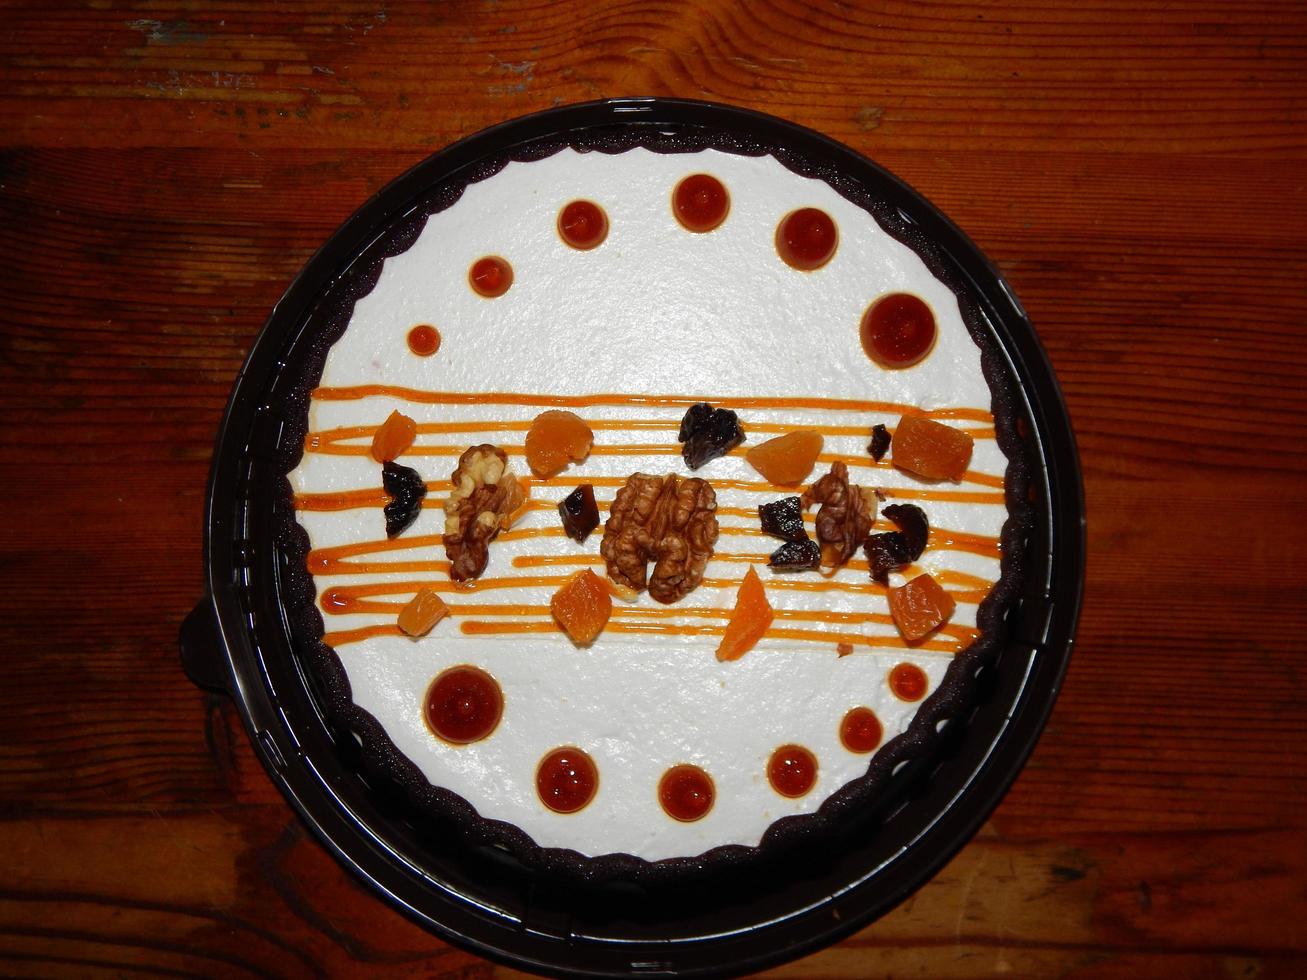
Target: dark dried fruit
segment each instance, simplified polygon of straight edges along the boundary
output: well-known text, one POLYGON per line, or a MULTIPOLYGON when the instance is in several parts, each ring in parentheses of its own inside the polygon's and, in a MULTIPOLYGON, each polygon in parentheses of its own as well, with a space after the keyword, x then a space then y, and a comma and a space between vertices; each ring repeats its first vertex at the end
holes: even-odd
POLYGON ((799 496, 791 496, 760 505, 758 509, 762 530, 766 533, 791 542, 807 541, 808 535, 804 526, 801 502, 799 496))
POLYGON ((691 470, 697 469, 709 461, 727 454, 744 440, 745 435, 735 412, 723 409, 713 409, 707 402, 694 404, 686 413, 681 422, 678 438, 683 444, 682 457, 691 470))
POLYGON ((788 541, 780 546, 769 558, 768 564, 772 569, 780 571, 801 571, 815 569, 820 565, 821 550, 816 541, 806 538, 800 541, 788 541))
POLYGON ((592 485, 582 484, 559 503, 558 509, 566 535, 582 544, 591 532, 599 525, 599 514, 592 485))
POLYGON ((888 573, 905 567, 918 559, 924 550, 929 536, 929 522, 923 510, 915 505, 899 504, 884 508, 883 514, 902 530, 872 535, 865 544, 864 551, 869 562, 872 579, 882 584, 888 584, 888 573))
POLYGON ((891 436, 887 428, 882 424, 876 424, 872 430, 872 437, 868 447, 869 453, 876 462, 880 461, 888 450, 891 443, 891 436))
POLYGON ((686 412, 681 423, 678 435, 678 441, 683 442, 687 441, 691 435, 705 424, 713 411, 712 407, 706 402, 701 402, 693 405, 686 412))
POLYGON ((382 478, 385 491, 392 499, 383 508, 388 539, 396 537, 409 527, 416 519, 427 491, 426 485, 419 474, 413 469, 393 462, 385 462, 383 466, 382 478))
POLYGON ((915 561, 925 549, 929 534, 929 522, 925 513, 921 508, 911 504, 897 504, 884 507, 880 514, 889 519, 899 528, 906 540, 911 554, 909 561, 915 561))

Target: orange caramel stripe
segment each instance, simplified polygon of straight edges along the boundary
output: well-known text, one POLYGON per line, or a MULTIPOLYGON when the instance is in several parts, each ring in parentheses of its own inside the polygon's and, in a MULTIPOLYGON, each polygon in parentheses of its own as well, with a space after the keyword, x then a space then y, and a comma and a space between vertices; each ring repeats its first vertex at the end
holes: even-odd
MULTIPOLYGON (((380 539, 315 549, 307 555, 306 564, 312 573, 327 575, 340 569, 357 570, 357 563, 345 563, 343 559, 383 552, 441 546, 441 535, 413 535, 391 539, 380 539)), ((930 532, 929 547, 940 550, 964 551, 995 558, 1000 557, 1000 540, 995 537, 934 527, 930 532)), ((566 534, 560 524, 539 527, 511 529, 500 533, 497 540, 510 540, 540 537, 560 537, 566 534)), ((725 525, 720 530, 725 534, 769 537, 759 528, 725 525)), ((718 507, 717 514, 726 516, 757 517, 756 509, 718 507)), ((804 515, 808 524, 813 522, 813 515, 804 515)), ((540 556, 518 556, 532 560, 540 556)), ((554 503, 546 501, 546 505, 552 509, 554 503)))
MULTIPOLYGON (((685 408, 709 399, 714 406, 730 408, 789 409, 804 408, 901 414, 908 411, 919 411, 916 406, 890 402, 806 397, 713 397, 677 395, 635 395, 614 393, 572 396, 493 392, 438 392, 392 385, 373 384, 341 387, 319 387, 312 392, 312 399, 323 401, 352 401, 372 397, 388 397, 420 404, 494 404, 551 407, 639 406, 665 408, 685 408)), ((989 410, 959 407, 933 410, 922 414, 934 418, 952 418, 988 423, 993 419, 989 410)))
MULTIPOLYGON (((929 639, 912 645, 897 636, 867 636, 863 634, 773 627, 764 635, 769 638, 798 640, 828 644, 847 643, 875 648, 899 648, 957 653, 966 647, 978 634, 949 640, 929 639)), ((726 627, 706 626, 686 626, 656 622, 628 623, 609 621, 604 630, 621 633, 695 635, 721 636, 726 627)), ((540 633, 558 632, 558 628, 552 621, 500 623, 465 619, 460 625, 462 632, 469 635, 540 633)), ((403 635, 396 624, 377 624, 354 629, 323 633, 322 642, 334 648, 375 637, 403 635)))
MULTIPOLYGON (((898 636, 871 636, 855 633, 839 633, 831 631, 771 627, 764 635, 769 638, 796 640, 832 644, 843 642, 875 648, 880 647, 921 649, 957 653, 978 635, 973 633, 964 639, 929 639, 912 645, 898 636)), ((675 624, 659 622, 610 622, 605 627, 605 631, 624 633, 705 636, 722 636, 725 631, 725 626, 675 624)), ((469 635, 515 634, 556 632, 559 628, 551 621, 525 622, 494 622, 475 620, 465 620, 460 623, 461 631, 469 635)))
MULTIPOLYGON (((682 454, 679 444, 594 444, 590 451, 590 456, 659 456, 678 457, 682 454)), ((852 457, 836 453, 822 453, 817 456, 818 463, 832 464, 841 460, 852 468, 893 469, 889 459, 878 462, 868 457, 852 457)), ((404 451, 406 457, 427 456, 457 458, 467 449, 461 445, 415 445, 404 451)), ((313 450, 321 454, 364 457, 370 455, 370 445, 327 443, 313 450)), ((1004 486, 1004 477, 968 469, 959 481, 999 488, 1004 486)), ((516 444, 505 444, 498 447, 511 456, 519 456, 525 453, 525 446, 516 444)), ((728 455, 737 457, 746 457, 747 447, 738 447, 728 455)))
MULTIPOLYGON (((344 491, 295 494, 293 502, 297 510, 309 512, 334 511, 383 506, 388 498, 381 487, 344 491)), ((1005 501, 1004 493, 905 488, 883 488, 882 493, 888 498, 1003 505, 1005 501)), ((779 495, 794 495, 796 488, 778 486, 759 481, 711 480, 713 487, 718 490, 737 490, 779 495)), ((627 482, 625 477, 572 476, 533 481, 538 485, 556 487, 575 487, 585 482, 597 487, 621 487, 627 482)), ((428 491, 445 489, 448 481, 431 481, 426 484, 428 491)), ((440 506, 442 501, 428 497, 423 507, 440 506)))
MULTIPOLYGON (((305 439, 305 451, 314 452, 364 455, 370 451, 370 443, 351 447, 346 451, 334 447, 339 443, 356 439, 371 439, 378 427, 374 425, 340 427, 308 433, 305 439)), ((525 420, 482 420, 451 422, 425 422, 417 424, 417 434, 445 434, 491 432, 527 432, 533 422, 525 420)), ((866 425, 809 425, 762 422, 750 422, 748 428, 750 433, 783 434, 798 431, 816 431, 825 436, 870 437, 870 428, 866 425)), ((678 431, 680 420, 668 419, 585 419, 586 424, 594 431, 678 431)), ((977 439, 995 439, 994 426, 975 426, 961 429, 977 439)))

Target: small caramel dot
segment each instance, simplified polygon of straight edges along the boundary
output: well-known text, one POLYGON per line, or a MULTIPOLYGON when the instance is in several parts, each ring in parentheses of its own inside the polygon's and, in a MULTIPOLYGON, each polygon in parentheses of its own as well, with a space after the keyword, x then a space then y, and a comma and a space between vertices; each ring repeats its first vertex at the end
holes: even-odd
POLYGON ((888 677, 889 686, 896 697, 907 702, 915 702, 921 700, 926 694, 929 682, 925 672, 918 666, 908 663, 900 663, 891 670, 888 677))
POLYGON ((441 344, 441 336, 437 328, 431 325, 423 324, 412 327, 407 336, 407 342, 411 351, 418 356, 427 357, 434 355, 439 349, 441 344))
POLYGON ((486 256, 476 261, 469 269, 469 284, 475 293, 485 298, 496 298, 505 294, 512 285, 514 278, 512 266, 504 259, 498 256, 486 256))

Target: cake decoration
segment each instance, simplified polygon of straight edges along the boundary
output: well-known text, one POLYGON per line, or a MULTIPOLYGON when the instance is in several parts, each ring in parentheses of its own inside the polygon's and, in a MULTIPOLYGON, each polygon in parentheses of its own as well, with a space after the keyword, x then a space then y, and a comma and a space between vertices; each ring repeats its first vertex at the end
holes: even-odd
POLYGON ((377 721, 377 744, 439 791, 464 801, 479 834, 523 850, 560 848, 589 858, 622 853, 651 861, 697 857, 725 845, 758 847, 788 818, 806 818, 845 798, 943 683, 950 664, 980 637, 981 608, 1000 579, 1007 487, 988 381, 957 295, 859 205, 771 157, 719 151, 660 154, 637 148, 609 153, 560 152, 509 165, 469 184, 383 267, 372 291, 356 302, 310 399, 304 457, 289 478, 325 625, 321 639, 347 675, 354 706, 377 721), (399 457, 424 496, 400 536, 381 538, 377 510, 395 510, 396 496, 375 471, 399 457), (889 342, 863 328, 889 296, 919 300, 931 321, 889 342), (920 356, 904 367, 883 355, 916 347, 920 356), (924 477, 914 466, 945 466, 947 477, 924 477), (867 546, 883 536, 892 565, 867 546))
POLYGON ((885 295, 874 301, 863 316, 860 326, 861 341, 867 356, 883 368, 900 369, 911 367, 925 358, 933 349, 937 335, 935 317, 928 304, 915 294, 897 292, 885 295))
POLYGON ((587 251, 598 247, 607 237, 609 228, 607 215, 603 209, 593 202, 586 200, 575 200, 563 207, 558 216, 557 227, 559 235, 566 244, 577 250, 587 251))
POLYGON ((412 353, 420 357, 430 357, 438 352, 441 344, 441 336, 437 328, 428 324, 419 324, 412 327, 407 334, 407 344, 412 353))
POLYGON ((776 749, 769 758, 767 765, 767 778, 772 788, 783 797, 796 798, 804 796, 811 791, 817 781, 818 761, 815 755, 805 747, 794 744, 787 744, 776 749))
POLYGON ((839 239, 838 228, 829 214, 817 208, 805 207, 794 211, 785 216, 777 227, 775 238, 776 251, 787 264, 800 271, 809 272, 819 269, 830 261, 836 251, 839 239))
POLYGON ((715 783, 705 771, 695 765, 681 764, 668 769, 658 783, 658 799, 665 813, 673 819, 685 823, 690 823, 703 819, 713 807, 716 797, 715 783))
POLYGON ((672 196, 673 213, 682 227, 691 232, 702 233, 714 230, 724 222, 729 212, 730 204, 729 193, 721 182, 711 175, 700 173, 687 176, 677 183, 672 196))
POLYGON ((513 284, 513 270, 508 261, 498 256, 485 256, 473 263, 469 270, 468 278, 470 287, 480 296, 488 299, 497 298, 504 295, 513 284))

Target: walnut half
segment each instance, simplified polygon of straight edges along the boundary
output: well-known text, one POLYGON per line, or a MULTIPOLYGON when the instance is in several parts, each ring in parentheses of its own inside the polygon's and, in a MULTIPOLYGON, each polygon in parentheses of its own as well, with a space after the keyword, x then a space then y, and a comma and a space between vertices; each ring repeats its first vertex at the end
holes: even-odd
POLYGON ((847 562, 867 538, 876 517, 877 503, 874 490, 849 484, 846 464, 841 461, 833 463, 830 472, 813 483, 803 494, 801 500, 805 510, 815 503, 822 504, 816 518, 816 535, 821 548, 821 566, 826 569, 835 569, 847 562))
POLYGON ((708 560, 712 557, 719 530, 715 515, 716 497, 710 484, 706 480, 675 475, 657 476, 639 473, 632 475, 615 496, 606 525, 600 551, 606 562, 609 576, 615 583, 639 590, 646 588, 647 563, 656 562, 647 582, 648 591, 656 601, 666 604, 677 602, 700 584, 708 560))
POLYGON ((444 505, 446 519, 443 540, 451 565, 450 576, 454 581, 463 581, 481 576, 488 564, 488 545, 501 529, 509 526, 513 513, 525 502, 526 494, 522 485, 508 468, 506 454, 496 446, 482 443, 463 452, 451 477, 453 488, 444 505))

